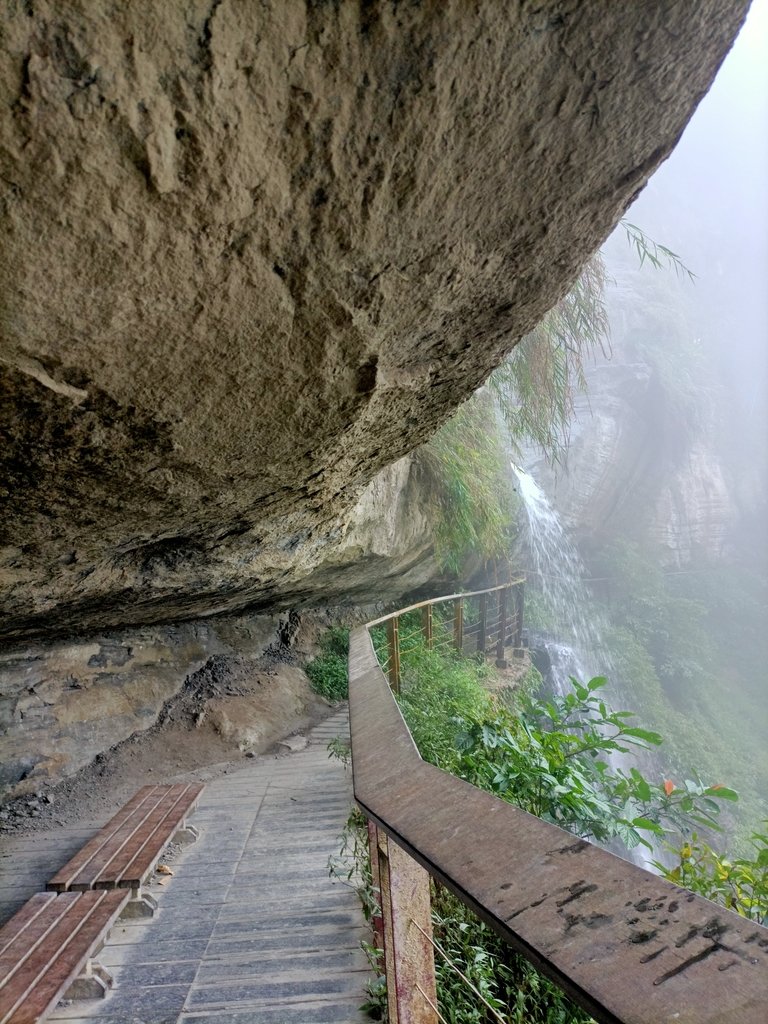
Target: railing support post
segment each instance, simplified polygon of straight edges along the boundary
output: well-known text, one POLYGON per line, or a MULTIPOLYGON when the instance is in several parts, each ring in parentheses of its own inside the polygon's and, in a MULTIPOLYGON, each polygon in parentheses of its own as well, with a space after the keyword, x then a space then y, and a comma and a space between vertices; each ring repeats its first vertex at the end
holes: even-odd
POLYGON ((514 639, 515 657, 522 657, 522 637, 524 606, 524 582, 519 582, 515 588, 515 630, 514 639))
POLYGON ((385 969, 384 957, 385 941, 385 932, 382 905, 379 852, 378 828, 372 820, 368 819, 367 824, 369 852, 370 857, 372 886, 377 896, 378 912, 372 912, 371 924, 373 929, 376 948, 381 951, 378 966, 379 971, 383 973, 385 969))
POLYGON ((430 940, 432 932, 428 873, 382 832, 378 832, 378 858, 384 932, 385 964, 389 1018, 390 1024, 438 1024, 434 955, 430 940))
POLYGON ((454 644, 457 650, 461 653, 463 645, 463 598, 457 598, 454 603, 454 644))
POLYGON ((399 616, 394 616, 387 622, 388 653, 389 657, 389 678, 391 687, 395 693, 400 693, 400 655, 399 632, 399 616))
POLYGON ((499 632, 497 648, 496 666, 500 668, 507 668, 507 663, 505 657, 506 636, 508 623, 507 616, 507 604, 509 587, 500 592, 499 605, 499 632))
POLYGON ((433 623, 432 604, 426 604, 422 610, 422 628, 425 644, 428 650, 433 649, 433 623))
POLYGON ((486 648, 487 612, 487 594, 483 593, 480 597, 479 602, 479 627, 477 645, 477 649, 478 653, 484 653, 486 648))

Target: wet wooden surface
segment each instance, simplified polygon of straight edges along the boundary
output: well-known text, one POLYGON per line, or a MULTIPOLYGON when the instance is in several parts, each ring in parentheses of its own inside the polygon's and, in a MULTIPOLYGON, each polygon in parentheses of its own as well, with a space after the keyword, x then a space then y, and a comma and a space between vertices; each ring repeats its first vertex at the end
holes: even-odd
POLYGON ((0 931, 0 1020, 5 1024, 34 1024, 59 998, 82 969, 94 948, 103 940, 129 897, 128 891, 97 892, 56 894, 52 893, 36 894, 0 931))
POLYGON ((48 889, 58 892, 70 890, 81 891, 93 888, 138 887, 157 861, 159 855, 194 807, 203 789, 203 785, 183 784, 144 786, 128 802, 47 884, 48 889))
POLYGON ((377 663, 367 628, 353 630, 350 643, 350 702, 355 794, 361 807, 414 858, 464 900, 517 951, 522 953, 601 1022, 631 1024, 765 1024, 768 1004, 768 931, 460 780, 422 761, 377 663))

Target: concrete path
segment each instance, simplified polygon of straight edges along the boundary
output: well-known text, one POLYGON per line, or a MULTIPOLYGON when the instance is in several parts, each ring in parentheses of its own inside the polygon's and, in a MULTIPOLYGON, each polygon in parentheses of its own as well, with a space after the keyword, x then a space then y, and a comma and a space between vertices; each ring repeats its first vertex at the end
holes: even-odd
POLYGON ((359 941, 370 938, 355 895, 346 885, 328 878, 327 860, 339 850, 339 837, 351 807, 351 778, 337 759, 328 759, 327 742, 337 736, 349 736, 346 710, 313 729, 307 749, 281 757, 267 757, 207 785, 191 821, 201 832, 200 839, 173 860, 174 877, 151 889, 160 904, 152 920, 117 925, 98 959, 112 972, 116 985, 104 1000, 61 1005, 47 1019, 70 1024, 81 1021, 102 1024, 326 1024, 358 1024, 369 1019, 360 1010, 370 973, 359 941))

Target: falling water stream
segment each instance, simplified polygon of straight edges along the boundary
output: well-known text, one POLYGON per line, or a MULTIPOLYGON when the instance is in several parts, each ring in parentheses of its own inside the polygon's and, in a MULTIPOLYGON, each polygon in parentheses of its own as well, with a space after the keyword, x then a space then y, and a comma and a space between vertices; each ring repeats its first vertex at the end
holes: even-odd
MULTIPOLYGON (((518 489, 527 517, 527 573, 533 586, 542 593, 552 628, 539 635, 532 633, 531 646, 545 649, 549 665, 546 681, 553 691, 562 696, 572 691, 569 679, 572 675, 582 683, 597 675, 614 676, 614 665, 603 639, 603 622, 593 603, 585 582, 586 568, 574 545, 568 538, 558 515, 541 489, 530 475, 513 464, 512 468, 518 480, 518 489)), ((650 860, 641 847, 630 851, 610 843, 609 849, 645 868, 650 860)), ((612 768, 627 770, 634 762, 634 756, 618 752, 606 752, 606 759, 612 768)))
POLYGON ((573 675, 583 681, 597 675, 609 675, 613 666, 602 638, 602 624, 594 609, 584 579, 587 570, 574 545, 568 538, 559 517, 543 492, 529 474, 513 465, 528 522, 528 572, 544 598, 547 609, 553 620, 552 636, 542 639, 541 646, 545 647, 551 662, 550 683, 559 694, 570 691, 569 676, 573 675))

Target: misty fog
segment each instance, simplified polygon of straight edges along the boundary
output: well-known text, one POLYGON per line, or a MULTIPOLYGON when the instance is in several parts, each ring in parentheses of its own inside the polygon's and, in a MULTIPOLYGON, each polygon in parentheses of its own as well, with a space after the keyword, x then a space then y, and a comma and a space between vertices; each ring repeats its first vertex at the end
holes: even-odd
POLYGON ((607 272, 606 301, 611 327, 611 353, 587 366, 587 391, 576 398, 569 450, 562 466, 552 468, 541 455, 528 458, 526 466, 543 486, 580 550, 605 622, 606 655, 624 704, 666 736, 664 762, 670 772, 690 773, 740 789, 742 798, 736 814, 743 836, 768 816, 768 604, 768 188, 768 0, 758 0, 716 80, 666 163, 658 170, 602 250, 607 272), (627 236, 627 224, 637 226, 650 242, 671 250, 681 262, 659 255, 663 266, 642 265, 627 236))

